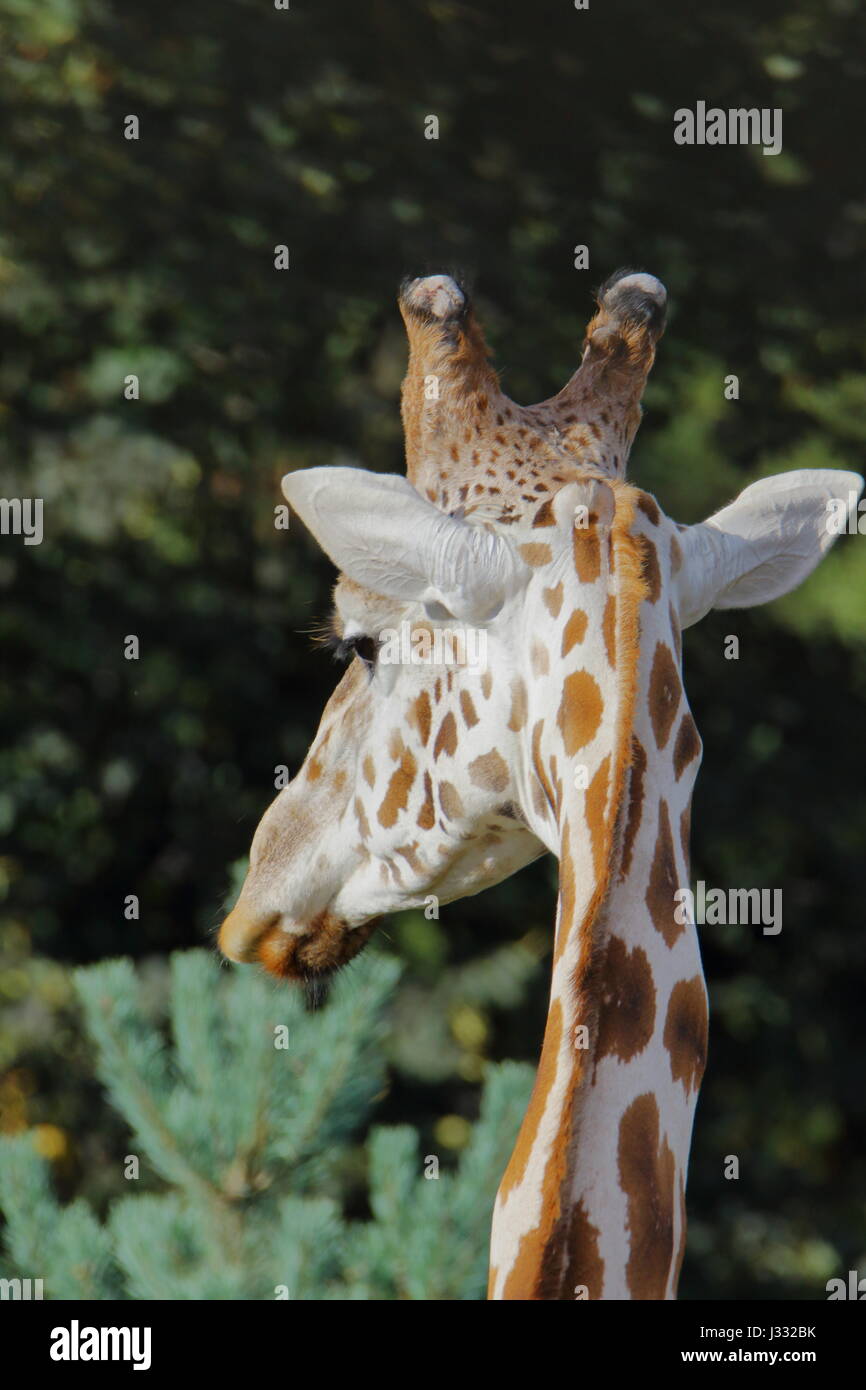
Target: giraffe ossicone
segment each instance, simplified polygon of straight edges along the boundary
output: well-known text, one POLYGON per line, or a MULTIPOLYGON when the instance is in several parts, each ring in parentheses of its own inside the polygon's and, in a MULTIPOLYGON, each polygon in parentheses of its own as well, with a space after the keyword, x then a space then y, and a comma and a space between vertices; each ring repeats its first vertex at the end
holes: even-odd
POLYGON ((758 481, 703 524, 680 527, 624 476, 645 383, 664 324, 665 290, 653 276, 622 271, 602 287, 576 372, 559 393, 539 406, 519 407, 502 394, 467 292, 443 275, 406 283, 399 299, 411 348, 402 397, 407 477, 334 467, 297 471, 283 479, 285 496, 341 572, 334 593, 334 638, 353 659, 327 706, 303 767, 261 818, 239 900, 220 930, 220 948, 233 960, 258 962, 280 979, 324 978, 361 950, 382 914, 475 894, 549 851, 559 858, 559 886, 549 1008, 535 1088, 495 1204, 489 1293, 496 1299, 674 1298, 685 1239, 685 1182, 694 1108, 706 1055, 707 1003, 696 930, 676 909, 688 881, 690 798, 702 747, 681 681, 681 631, 714 607, 748 607, 786 593, 810 573, 839 532, 826 523, 836 497, 855 511, 863 480, 840 470, 804 470, 758 481), (379 660, 380 634, 404 630, 428 636, 457 623, 484 627, 484 663, 379 660))

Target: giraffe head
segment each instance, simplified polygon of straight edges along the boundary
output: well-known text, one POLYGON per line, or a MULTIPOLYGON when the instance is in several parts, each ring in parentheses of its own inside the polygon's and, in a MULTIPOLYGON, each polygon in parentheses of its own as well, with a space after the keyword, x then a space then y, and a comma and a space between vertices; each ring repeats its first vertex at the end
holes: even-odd
POLYGON ((580 365, 564 390, 540 405, 523 409, 503 395, 466 293, 450 277, 436 276, 405 284, 399 300, 411 347, 402 400, 408 477, 335 467, 298 471, 282 480, 286 498, 342 573, 334 591, 333 640, 350 664, 327 706, 303 767, 267 810, 256 832, 243 891, 220 931, 220 948, 235 961, 258 961, 279 977, 306 979, 327 975, 360 950, 381 915, 436 899, 445 903, 493 885, 547 850, 562 853, 564 822, 585 832, 568 851, 568 871, 588 900, 602 890, 605 836, 613 826, 628 759, 640 603, 653 603, 677 632, 715 606, 746 606, 784 593, 810 571, 831 539, 823 523, 825 499, 848 487, 849 475, 801 472, 751 486, 736 502, 701 526, 679 528, 662 516, 654 500, 623 483, 626 461, 640 418, 640 399, 664 322, 665 290, 650 275, 622 272, 604 286, 586 333, 580 365))

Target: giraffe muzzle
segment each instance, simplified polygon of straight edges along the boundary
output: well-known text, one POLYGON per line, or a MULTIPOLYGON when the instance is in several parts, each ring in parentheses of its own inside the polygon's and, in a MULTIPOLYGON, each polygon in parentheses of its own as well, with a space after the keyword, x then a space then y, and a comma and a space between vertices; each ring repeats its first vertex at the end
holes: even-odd
POLYGON ((257 963, 278 979, 308 983, 312 980, 328 977, 358 954, 369 939, 379 920, 375 918, 358 926, 352 926, 326 910, 320 913, 305 927, 288 931, 279 912, 261 919, 250 918, 239 905, 225 919, 219 933, 219 947, 223 954, 237 963, 257 963))

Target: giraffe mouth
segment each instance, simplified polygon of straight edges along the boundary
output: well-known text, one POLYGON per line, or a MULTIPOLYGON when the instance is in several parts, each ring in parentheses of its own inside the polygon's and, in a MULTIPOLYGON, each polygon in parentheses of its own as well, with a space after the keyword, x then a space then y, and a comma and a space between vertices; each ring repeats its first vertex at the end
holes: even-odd
POLYGON ((325 910, 302 933, 288 934, 275 925, 258 942, 255 958, 268 973, 279 979, 305 984, 309 997, 315 999, 318 995, 317 986, 326 984, 330 977, 357 955, 364 947, 381 919, 375 918, 355 928, 325 910))

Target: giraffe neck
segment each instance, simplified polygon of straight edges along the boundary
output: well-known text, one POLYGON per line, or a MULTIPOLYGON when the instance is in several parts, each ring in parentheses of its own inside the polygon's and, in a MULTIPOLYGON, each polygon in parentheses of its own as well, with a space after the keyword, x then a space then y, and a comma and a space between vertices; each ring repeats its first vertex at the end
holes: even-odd
MULTIPOLYGON (((677 921, 675 892, 688 881, 688 814, 700 743, 681 688, 678 629, 662 595, 677 555, 675 537, 650 518, 649 511, 631 519, 634 547, 643 560, 643 600, 639 602, 640 647, 629 665, 629 626, 629 584, 617 575, 616 655, 618 703, 611 769, 594 807, 591 782, 584 817, 560 797, 560 882, 551 999, 535 1091, 497 1201, 492 1244, 491 1296, 502 1298, 666 1298, 675 1294, 685 1232, 683 1196, 694 1106, 706 1046, 706 1002, 695 928, 677 921)), ((619 570, 630 554, 620 505, 619 570)))

